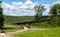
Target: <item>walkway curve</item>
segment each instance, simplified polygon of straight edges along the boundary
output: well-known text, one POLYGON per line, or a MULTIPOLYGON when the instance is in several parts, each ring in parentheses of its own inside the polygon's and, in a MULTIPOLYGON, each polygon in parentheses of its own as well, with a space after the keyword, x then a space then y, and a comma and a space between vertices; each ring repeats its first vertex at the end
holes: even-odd
POLYGON ((27 31, 30 30, 47 30, 49 29, 41 28, 30 28, 24 27, 24 29, 13 32, 8 32, 7 34, 3 33, 2 33, 1 32, 0 37, 13 37, 12 35, 17 34, 21 32, 27 31), (1 34, 2 34, 4 35, 1 36, 1 34))
POLYGON ((10 32, 7 34, 11 35, 18 34, 18 33, 30 30, 49 30, 45 28, 30 28, 24 27, 24 29, 13 32, 10 32))

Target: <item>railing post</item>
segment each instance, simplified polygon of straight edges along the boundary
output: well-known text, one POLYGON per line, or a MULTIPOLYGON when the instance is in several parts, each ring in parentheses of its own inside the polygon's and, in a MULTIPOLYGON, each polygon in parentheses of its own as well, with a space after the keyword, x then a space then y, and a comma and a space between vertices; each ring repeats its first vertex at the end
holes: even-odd
POLYGON ((24 29, 23 24, 21 24, 21 28, 24 29))
POLYGON ((26 26, 28 28, 30 28, 29 23, 27 23, 26 26))

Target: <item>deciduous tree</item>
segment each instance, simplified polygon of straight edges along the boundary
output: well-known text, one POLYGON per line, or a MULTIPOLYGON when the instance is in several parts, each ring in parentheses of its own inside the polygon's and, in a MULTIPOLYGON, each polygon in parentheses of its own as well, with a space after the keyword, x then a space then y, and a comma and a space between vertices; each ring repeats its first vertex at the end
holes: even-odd
POLYGON ((44 6, 40 5, 36 5, 35 7, 34 5, 36 16, 35 14, 35 19, 37 20, 41 20, 40 19, 42 16, 43 11, 45 10, 44 6))

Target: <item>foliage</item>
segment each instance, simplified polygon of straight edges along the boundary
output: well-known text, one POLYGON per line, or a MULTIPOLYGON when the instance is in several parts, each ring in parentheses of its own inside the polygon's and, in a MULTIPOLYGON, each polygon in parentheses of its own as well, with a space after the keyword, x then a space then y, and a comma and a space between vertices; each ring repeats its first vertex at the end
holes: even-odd
POLYGON ((51 26, 54 27, 59 26, 59 17, 55 16, 56 17, 51 18, 51 26))
POLYGON ((41 16, 42 18, 42 13, 45 9, 44 6, 40 5, 36 5, 35 7, 34 5, 36 16, 35 14, 35 19, 38 20, 40 20, 41 16))
POLYGON ((60 15, 60 4, 54 4, 52 8, 51 6, 50 13, 52 15, 60 15))
POLYGON ((47 21, 43 22, 38 22, 30 24, 30 26, 33 26, 31 28, 35 27, 36 28, 49 28, 50 27, 47 21))
POLYGON ((0 27, 2 30, 4 23, 4 18, 3 13, 2 15, 3 10, 4 9, 0 8, 0 27))
POLYGON ((55 26, 60 26, 60 21, 59 23, 60 19, 60 4, 55 4, 51 7, 50 11, 51 21, 51 26, 57 27, 55 26))
POLYGON ((4 19, 3 15, 0 14, 0 28, 2 28, 4 23, 4 19))
POLYGON ((16 22, 25 21, 30 20, 34 20, 34 16, 4 16, 5 18, 5 22, 4 20, 5 23, 16 22))

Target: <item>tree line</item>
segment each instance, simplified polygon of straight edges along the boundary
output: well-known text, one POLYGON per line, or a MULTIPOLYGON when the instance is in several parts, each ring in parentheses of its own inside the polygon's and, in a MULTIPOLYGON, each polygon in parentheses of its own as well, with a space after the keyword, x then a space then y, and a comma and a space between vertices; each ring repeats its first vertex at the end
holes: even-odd
MULTIPOLYGON (((60 4, 54 4, 50 9, 49 15, 51 16, 49 16, 51 20, 50 20, 49 24, 54 27, 59 26, 60 26, 60 4)), ((44 6, 40 5, 36 5, 35 7, 34 5, 36 15, 35 16, 35 20, 40 20, 41 19, 43 15, 42 14, 46 9, 45 10, 44 6)))

